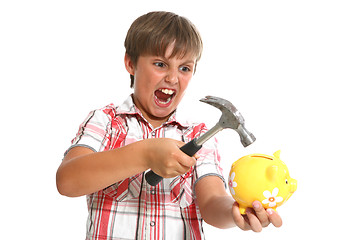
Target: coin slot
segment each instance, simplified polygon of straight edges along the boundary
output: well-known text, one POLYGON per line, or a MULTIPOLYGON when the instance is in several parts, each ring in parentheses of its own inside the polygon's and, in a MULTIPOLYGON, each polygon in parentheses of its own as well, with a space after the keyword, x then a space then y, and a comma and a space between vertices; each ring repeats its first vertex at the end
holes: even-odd
POLYGON ((264 158, 267 159, 272 160, 274 159, 269 157, 257 155, 252 155, 254 156, 250 156, 253 157, 264 158))

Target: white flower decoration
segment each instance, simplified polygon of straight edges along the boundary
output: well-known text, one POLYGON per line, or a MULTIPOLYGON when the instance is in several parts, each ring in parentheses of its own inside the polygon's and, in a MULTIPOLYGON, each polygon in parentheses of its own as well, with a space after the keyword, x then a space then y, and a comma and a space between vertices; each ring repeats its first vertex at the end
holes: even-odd
POLYGON ((279 193, 279 189, 278 188, 274 188, 271 194, 270 191, 267 190, 263 192, 263 194, 266 199, 261 202, 264 204, 268 204, 269 207, 275 207, 277 204, 278 203, 283 201, 283 198, 280 196, 277 197, 278 193, 279 193))
POLYGON ((235 191, 234 189, 237 185, 237 184, 234 180, 235 176, 235 172, 232 172, 230 176, 229 183, 229 188, 232 195, 235 195, 235 191))

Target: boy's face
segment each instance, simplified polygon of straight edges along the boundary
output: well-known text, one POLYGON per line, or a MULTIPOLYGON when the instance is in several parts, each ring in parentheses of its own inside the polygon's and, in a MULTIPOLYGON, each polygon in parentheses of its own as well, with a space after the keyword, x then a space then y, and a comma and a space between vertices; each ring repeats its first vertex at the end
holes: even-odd
POLYGON ((184 94, 189 82, 192 78, 195 65, 195 57, 189 54, 181 58, 177 56, 170 58, 173 48, 173 44, 166 49, 165 57, 147 55, 139 57, 136 66, 132 63, 129 56, 125 55, 125 64, 128 72, 134 76, 134 92, 133 96, 135 104, 140 110, 146 119, 155 127, 159 126, 168 119, 169 115, 176 109, 184 94))

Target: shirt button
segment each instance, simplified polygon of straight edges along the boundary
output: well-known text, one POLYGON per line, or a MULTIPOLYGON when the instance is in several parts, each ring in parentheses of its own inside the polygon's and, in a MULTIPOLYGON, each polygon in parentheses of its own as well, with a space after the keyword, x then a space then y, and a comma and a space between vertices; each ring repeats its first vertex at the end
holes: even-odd
POLYGON ((155 190, 150 190, 150 193, 153 195, 155 195, 155 190))
POLYGON ((152 137, 155 137, 156 136, 156 132, 154 131, 151 133, 152 137))
POLYGON ((150 224, 151 227, 155 226, 155 221, 151 221, 150 224))

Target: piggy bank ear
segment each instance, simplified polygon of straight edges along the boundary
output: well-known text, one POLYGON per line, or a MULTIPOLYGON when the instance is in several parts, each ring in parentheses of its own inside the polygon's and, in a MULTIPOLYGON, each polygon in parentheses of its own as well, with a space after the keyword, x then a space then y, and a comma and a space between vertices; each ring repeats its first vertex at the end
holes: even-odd
POLYGON ((266 172, 266 176, 269 181, 274 182, 276 181, 276 179, 278 171, 278 166, 274 165, 270 165, 272 166, 267 167, 266 172))
POLYGON ((280 150, 277 151, 273 154, 276 158, 280 159, 280 150))

